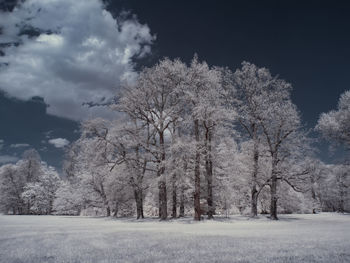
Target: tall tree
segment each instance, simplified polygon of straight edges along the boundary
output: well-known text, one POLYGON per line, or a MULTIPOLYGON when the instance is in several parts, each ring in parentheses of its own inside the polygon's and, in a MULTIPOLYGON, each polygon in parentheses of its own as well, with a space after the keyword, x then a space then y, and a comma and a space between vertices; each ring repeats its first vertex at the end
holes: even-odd
POLYGON ((194 179, 194 220, 201 220, 201 206, 200 208, 201 190, 200 174, 201 166, 201 155, 204 149, 205 155, 206 170, 207 192, 207 200, 209 208, 209 216, 212 217, 214 211, 213 202, 212 184, 213 176, 213 167, 212 150, 213 132, 218 116, 220 116, 218 108, 220 104, 220 100, 222 84, 221 72, 215 68, 211 69, 206 62, 200 62, 195 54, 186 75, 186 84, 183 89, 184 101, 186 101, 186 105, 185 118, 189 120, 193 123, 193 136, 196 143, 195 156, 194 179), (204 133, 204 146, 203 144, 201 138, 204 133), (205 126, 205 132, 203 129, 205 126))
POLYGON ((237 70, 234 74, 234 81, 236 89, 236 92, 229 92, 231 102, 234 102, 238 117, 238 121, 246 133, 248 137, 253 143, 252 152, 251 156, 252 156, 253 169, 251 171, 251 216, 256 218, 257 214, 258 196, 263 186, 259 185, 258 181, 259 167, 259 159, 260 153, 259 146, 261 142, 262 130, 259 121, 264 113, 262 107, 262 101, 270 84, 274 79, 267 68, 260 68, 248 62, 242 62, 242 68, 237 70))
POLYGON ((278 169, 279 163, 283 160, 284 156, 281 156, 282 147, 300 128, 300 117, 296 107, 291 101, 290 96, 291 84, 279 79, 274 79, 266 90, 261 98, 260 105, 264 114, 261 114, 258 119, 264 135, 268 148, 269 153, 271 160, 271 175, 269 184, 270 186, 271 201, 270 208, 270 218, 274 220, 278 220, 277 213, 277 203, 278 199, 277 192, 277 185, 280 171, 278 169))
POLYGON ((186 66, 179 60, 172 61, 168 59, 163 59, 155 66, 143 69, 138 78, 135 85, 128 86, 124 87, 119 103, 115 108, 120 111, 126 113, 129 117, 142 123, 156 133, 155 139, 148 150, 153 156, 152 161, 157 163, 157 170, 159 197, 159 217, 164 221, 167 217, 167 189, 166 184, 167 178, 165 168, 167 142, 165 136, 167 131, 173 123, 177 121, 182 110, 181 103, 181 98, 179 95, 179 89, 183 84, 183 76, 186 66))

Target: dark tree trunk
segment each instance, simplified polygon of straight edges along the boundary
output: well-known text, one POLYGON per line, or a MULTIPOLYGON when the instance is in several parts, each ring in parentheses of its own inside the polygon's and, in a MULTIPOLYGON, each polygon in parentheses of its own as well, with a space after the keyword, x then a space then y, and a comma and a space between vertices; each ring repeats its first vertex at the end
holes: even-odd
POLYGON ((194 220, 199 221, 200 221, 201 217, 200 202, 200 156, 199 137, 199 121, 195 119, 194 124, 194 129, 196 144, 196 151, 195 162, 194 179, 195 183, 194 200, 194 210, 195 214, 194 216, 194 220))
POLYGON ((184 193, 184 188, 183 186, 181 187, 180 200, 179 215, 179 217, 184 217, 184 198, 185 200, 184 193))
POLYGON ((28 201, 26 209, 26 214, 30 214, 30 208, 31 206, 30 201, 28 201))
POLYGON ((164 133, 160 131, 159 136, 159 140, 161 151, 161 161, 160 166, 158 170, 158 176, 159 180, 158 184, 159 194, 159 217, 162 221, 167 219, 167 194, 165 176, 164 174, 165 170, 164 163, 165 159, 164 138, 164 133))
POLYGON ((339 207, 338 212, 343 213, 344 213, 345 209, 344 208, 344 191, 341 185, 340 188, 340 194, 339 207))
MULTIPOLYGON (((251 197, 251 217, 257 217, 257 210, 258 198, 257 181, 258 167, 259 155, 257 139, 255 138, 254 139, 253 159, 253 167, 252 178, 251 197)), ((254 137, 257 137, 256 136, 256 132, 254 129, 254 137)))
MULTIPOLYGON (((179 213, 179 217, 184 217, 185 215, 185 188, 184 183, 183 181, 181 185, 180 196, 180 202, 179 213)), ((183 176, 186 176, 187 170, 187 161, 185 157, 183 159, 184 163, 183 170, 183 176)))
POLYGON ((140 215, 143 220, 144 218, 143 203, 143 192, 141 188, 140 193, 140 215))
POLYGON ((251 217, 257 217, 258 212, 257 212, 258 196, 258 192, 256 188, 256 187, 253 186, 251 190, 251 217))
POLYGON ((118 206, 118 202, 116 202, 114 211, 113 216, 116 217, 117 217, 119 208, 118 206))
POLYGON ((159 218, 162 220, 166 220, 167 218, 167 202, 166 189, 166 185, 165 181, 161 180, 158 184, 159 194, 159 218))
POLYGON ((143 205, 142 190, 141 190, 136 187, 135 186, 134 193, 134 197, 136 205, 137 219, 144 218, 143 211, 143 205))
POLYGON ((277 159, 274 155, 273 157, 272 172, 271 180, 271 184, 270 191, 271 195, 270 212, 270 219, 273 220, 278 220, 277 213, 277 202, 278 198, 277 193, 277 176, 276 172, 277 164, 277 159))
POLYGON ((176 218, 177 216, 177 192, 176 179, 176 175, 174 172, 173 176, 172 185, 172 218, 176 218))
POLYGON ((271 179, 271 196, 270 213, 270 219, 274 220, 278 220, 277 213, 277 181, 274 177, 272 178, 271 179))
POLYGON ((206 156, 205 165, 206 169, 207 189, 207 200, 208 210, 207 215, 208 213, 208 219, 212 219, 214 214, 215 208, 214 209, 213 198, 213 184, 212 186, 213 178, 213 174, 212 153, 212 148, 211 144, 212 138, 212 133, 210 125, 210 123, 206 128, 205 142, 206 148, 206 156))
POLYGON ((317 213, 318 206, 317 204, 319 203, 317 199, 316 192, 314 187, 315 181, 314 175, 311 175, 311 196, 313 200, 313 206, 312 213, 315 214, 317 213))
POLYGON ((108 217, 111 215, 111 212, 108 201, 106 194, 104 190, 104 187, 102 183, 100 183, 100 189, 98 191, 103 200, 104 205, 106 209, 107 218, 108 217))

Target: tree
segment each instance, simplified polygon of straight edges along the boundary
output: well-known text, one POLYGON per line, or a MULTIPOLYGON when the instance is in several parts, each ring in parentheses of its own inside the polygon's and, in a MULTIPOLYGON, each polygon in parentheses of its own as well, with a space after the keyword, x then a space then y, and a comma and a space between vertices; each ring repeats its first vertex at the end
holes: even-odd
POLYGON ((45 163, 40 161, 40 155, 34 150, 28 150, 23 155, 24 159, 19 160, 16 164, 8 164, 0 167, 0 203, 2 210, 7 214, 10 210, 14 214, 28 214, 32 213, 39 214, 49 214, 52 212, 53 202, 55 198, 55 194, 60 180, 58 175, 54 168, 50 167, 45 163))
POLYGON ((199 62, 198 57, 195 55, 186 74, 186 83, 182 88, 182 92, 186 107, 184 111, 184 118, 193 123, 193 136, 196 143, 194 175, 194 220, 200 220, 201 216, 200 200, 201 198, 201 184, 200 180, 201 160, 201 155, 204 149, 205 166, 207 186, 207 201, 209 208, 209 219, 213 216, 214 211, 212 185, 213 175, 212 144, 215 124, 220 121, 220 106, 222 106, 220 98, 223 94, 222 83, 222 71, 208 66, 206 62, 199 62), (204 132, 204 146, 200 137, 204 132), (202 128, 206 131, 201 132, 202 128))
POLYGON ((139 76, 135 85, 124 87, 121 98, 118 105, 114 108, 125 113, 133 120, 140 122, 143 127, 147 126, 151 131, 155 133, 154 140, 145 150, 152 154, 152 162, 157 163, 157 170, 159 197, 159 217, 164 221, 167 217, 167 194, 166 181, 167 177, 165 172, 166 148, 165 134, 171 125, 179 118, 182 108, 180 104, 179 88, 182 84, 185 65, 179 60, 172 61, 168 59, 163 59, 155 66, 143 69, 139 76))
MULTIPOLYGON (((131 187, 135 199, 137 219, 144 218, 143 209, 143 203, 146 187, 144 184, 144 178, 149 169, 149 162, 150 156, 148 152, 150 143, 154 136, 154 133, 139 124, 136 120, 132 121, 126 119, 117 121, 110 122, 100 119, 95 119, 84 123, 83 128, 85 136, 90 136, 96 139, 99 143, 99 147, 104 147, 103 155, 104 165, 109 167, 108 173, 113 174, 114 179, 109 182, 115 185, 117 180, 121 182, 117 184, 131 187)), ((115 196, 116 192, 112 190, 114 199, 120 199, 120 197, 115 196)))
POLYGON ((73 184, 73 182, 66 180, 61 180, 58 188, 56 192, 56 197, 53 203, 53 209, 56 214, 63 215, 79 215, 84 205, 85 200, 82 191, 80 191, 81 188, 76 180, 73 184))
POLYGON ((13 214, 20 214, 24 213, 24 202, 21 195, 25 186, 26 182, 22 176, 24 174, 18 173, 18 165, 14 164, 7 164, 0 167, 0 200, 1 210, 6 213, 11 209, 13 214))
MULTIPOLYGON (((268 69, 264 68, 258 68, 253 64, 246 62, 242 62, 242 69, 237 70, 234 74, 234 82, 237 90, 236 94, 237 100, 233 100, 238 113, 238 120, 241 126, 252 143, 252 159, 253 167, 251 171, 251 216, 257 216, 258 196, 262 189, 268 184, 271 190, 271 207, 270 211, 272 219, 277 219, 277 181, 282 179, 296 189, 288 180, 286 176, 282 176, 282 163, 286 164, 287 154, 290 155, 290 151, 284 145, 290 141, 297 142, 301 133, 296 136, 292 136, 300 129, 300 119, 299 114, 295 106, 291 101, 290 97, 291 85, 285 81, 272 76, 268 69), (259 171, 259 160, 264 153, 263 150, 267 152, 271 160, 271 176, 262 181, 257 176, 264 174, 259 171)), ((233 97, 232 93, 228 93, 233 97)))
POLYGON ((263 101, 269 87, 274 80, 267 68, 260 68, 248 62, 242 62, 242 68, 237 70, 234 74, 234 81, 236 89, 236 92, 229 92, 231 104, 234 101, 234 108, 236 109, 239 123, 244 130, 246 135, 253 142, 252 153, 252 159, 253 167, 251 171, 251 216, 253 217, 257 216, 258 196, 263 186, 258 184, 260 147, 262 136, 262 130, 260 124, 260 120, 264 114, 262 102, 263 101))
POLYGON ((278 166, 283 159, 280 155, 283 144, 300 128, 300 119, 299 114, 295 106, 291 101, 290 96, 291 85, 283 80, 273 77, 267 69, 263 68, 259 69, 255 65, 244 62, 241 70, 236 71, 235 76, 235 81, 239 96, 237 107, 239 114, 239 122, 248 134, 253 143, 253 159, 254 167, 252 171, 252 184, 251 188, 252 208, 251 215, 255 216, 257 212, 257 197, 258 193, 257 184, 257 179, 259 163, 259 144, 263 134, 264 143, 266 143, 271 160, 271 176, 269 179, 269 183, 271 191, 271 206, 270 211, 271 219, 277 219, 277 196, 278 166))
POLYGON ((98 138, 90 137, 84 132, 82 136, 79 141, 80 146, 80 150, 78 156, 80 165, 79 168, 79 172, 77 176, 80 182, 80 186, 86 188, 83 190, 87 190, 89 194, 87 197, 86 202, 90 205, 95 206, 99 206, 105 209, 107 217, 111 215, 111 211, 106 191, 109 174, 109 170, 106 163, 106 156, 108 153, 108 145, 103 142, 99 141, 98 138))
POLYGON ((316 130, 317 130, 327 139, 340 144, 344 144, 346 147, 350 147, 350 90, 343 93, 340 97, 338 104, 338 108, 336 111, 334 110, 327 113, 321 113, 320 117, 316 126, 316 130))
POLYGON ((30 208, 29 209, 30 213, 39 214, 51 214, 53 207, 53 203, 56 196, 56 191, 59 186, 60 179, 57 173, 53 167, 47 166, 46 164, 42 166, 41 172, 37 181, 28 183, 24 188, 24 192, 22 193, 22 197, 26 202, 30 204, 30 208))

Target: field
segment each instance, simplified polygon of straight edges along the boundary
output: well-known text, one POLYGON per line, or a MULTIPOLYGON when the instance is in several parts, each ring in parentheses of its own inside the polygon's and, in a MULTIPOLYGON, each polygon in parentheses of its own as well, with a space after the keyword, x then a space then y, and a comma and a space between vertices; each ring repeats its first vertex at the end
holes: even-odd
POLYGON ((280 221, 270 221, 264 217, 257 219, 251 219, 240 216, 234 216, 228 219, 217 219, 213 221, 194 222, 189 218, 172 221, 160 222, 156 219, 147 219, 141 222, 133 219, 118 219, 106 218, 50 216, 0 216, 0 262, 7 263, 72 262, 187 262, 325 262, 350 262, 350 215, 324 213, 316 215, 288 215, 280 216, 280 221))

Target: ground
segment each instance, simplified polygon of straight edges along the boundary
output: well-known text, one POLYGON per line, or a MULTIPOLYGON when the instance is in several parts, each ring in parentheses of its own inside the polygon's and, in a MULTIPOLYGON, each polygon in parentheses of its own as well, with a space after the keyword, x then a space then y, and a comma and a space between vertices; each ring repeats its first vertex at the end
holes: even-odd
POLYGON ((0 263, 75 262, 93 263, 102 262, 242 262, 350 262, 350 215, 328 213, 313 215, 288 215, 280 216, 280 221, 271 221, 263 217, 252 219, 240 216, 233 216, 228 219, 217 219, 213 221, 195 222, 188 218, 174 221, 159 222, 156 218, 143 220, 82 217, 50 216, 0 216, 0 263))

